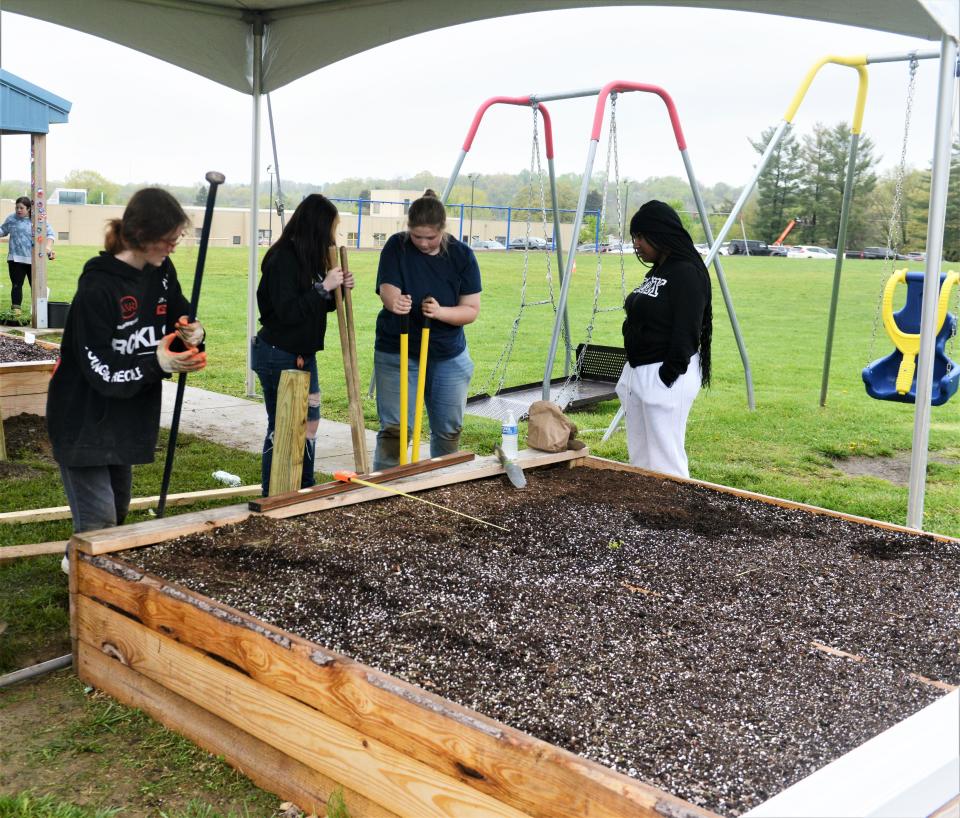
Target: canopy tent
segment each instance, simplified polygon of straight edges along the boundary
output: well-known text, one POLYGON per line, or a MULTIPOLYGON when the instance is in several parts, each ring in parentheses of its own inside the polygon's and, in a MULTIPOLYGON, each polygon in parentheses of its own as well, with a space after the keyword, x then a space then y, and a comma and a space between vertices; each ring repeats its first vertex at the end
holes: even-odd
MULTIPOLYGON (((952 103, 956 89, 957 42, 960 37, 960 0, 736 0, 486 0, 482 3, 453 3, 448 0, 100 0, 95 4, 63 0, 4 0, 3 10, 26 15, 89 33, 140 51, 199 74, 235 90, 252 94, 251 235, 257 236, 260 148, 260 96, 322 67, 377 46, 447 26, 521 13, 595 6, 650 5, 756 12, 840 24, 941 41, 941 52, 929 216, 920 357, 917 393, 928 397, 916 403, 907 525, 921 527, 929 432, 936 294, 940 270, 949 165, 952 103)), ((251 240, 248 285, 248 331, 253 334, 258 247, 251 240)))

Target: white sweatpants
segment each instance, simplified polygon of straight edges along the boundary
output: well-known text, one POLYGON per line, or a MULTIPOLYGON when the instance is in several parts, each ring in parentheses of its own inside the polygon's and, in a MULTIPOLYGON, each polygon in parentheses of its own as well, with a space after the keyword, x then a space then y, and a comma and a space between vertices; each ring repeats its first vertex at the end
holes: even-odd
POLYGON ((625 412, 628 453, 631 465, 650 470, 683 477, 689 477, 688 461, 685 449, 685 430, 691 407, 700 389, 699 355, 695 354, 691 359, 687 371, 668 388, 659 377, 660 362, 631 368, 627 363, 616 388, 617 393, 625 412))

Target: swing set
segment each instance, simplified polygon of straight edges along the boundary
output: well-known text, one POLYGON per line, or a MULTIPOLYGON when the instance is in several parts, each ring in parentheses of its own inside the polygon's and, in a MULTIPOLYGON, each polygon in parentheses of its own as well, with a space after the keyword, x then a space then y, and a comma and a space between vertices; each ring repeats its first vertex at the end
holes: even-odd
MULTIPOLYGON (((713 242, 712 232, 691 162, 675 105, 669 94, 659 86, 614 80, 599 88, 515 97, 494 96, 478 107, 443 194, 444 203, 450 195, 486 110, 498 103, 532 108, 533 121, 530 184, 532 189, 534 169, 539 181, 539 199, 545 239, 547 232, 545 195, 539 149, 538 115, 543 118, 553 217, 553 237, 560 287, 559 299, 554 295, 550 254, 546 254, 549 297, 540 301, 526 301, 530 250, 525 250, 519 309, 506 345, 494 369, 489 390, 468 401, 467 413, 504 419, 509 411, 517 418, 525 416, 532 401, 542 398, 570 411, 615 398, 614 387, 626 362, 622 345, 607 347, 590 344, 598 314, 620 310, 627 293, 624 254, 620 254, 620 299, 615 306, 600 307, 602 260, 598 254, 591 314, 584 341, 573 352, 567 308, 570 284, 575 268, 575 246, 564 255, 560 236, 551 121, 545 102, 591 96, 597 97, 586 163, 572 229, 574 244, 582 227, 595 159, 603 126, 606 103, 610 100, 607 154, 599 221, 605 223, 611 159, 614 163, 615 189, 619 192, 619 159, 616 112, 618 95, 631 91, 658 95, 665 105, 707 241, 713 242), (548 304, 553 308, 555 319, 542 382, 503 388, 508 364, 525 308, 548 304), (565 362, 564 377, 553 378, 553 368, 562 336, 565 362)), ((748 407, 754 409, 753 387, 749 361, 720 260, 712 259, 744 367, 748 407)), ((624 214, 617 194, 617 229, 622 244, 624 229, 624 214)), ((527 235, 529 239, 530 224, 528 216, 527 235)))

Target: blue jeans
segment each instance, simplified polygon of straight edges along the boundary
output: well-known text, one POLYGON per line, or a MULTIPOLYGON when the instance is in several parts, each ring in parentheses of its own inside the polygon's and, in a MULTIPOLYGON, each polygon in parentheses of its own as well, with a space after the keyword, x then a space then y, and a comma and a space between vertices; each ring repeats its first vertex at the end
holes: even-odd
POLYGON ((78 533, 122 525, 129 509, 132 490, 132 467, 128 465, 109 465, 82 467, 71 467, 60 465, 60 472, 71 511, 74 533, 78 533))
MULTIPOLYGON (((429 419, 431 458, 458 451, 468 388, 474 367, 467 349, 453 358, 428 362, 424 395, 424 406, 429 419)), ((400 410, 400 354, 377 351, 374 356, 377 407, 380 423, 373 467, 376 471, 399 463, 400 410)), ((413 425, 419 362, 410 356, 408 372, 408 438, 413 425)))
MULTIPOLYGON (((298 369, 296 355, 273 346, 258 337, 254 337, 251 342, 251 367, 257 375, 261 385, 268 418, 268 426, 262 449, 261 480, 263 497, 268 495, 271 469, 277 400, 281 373, 285 370, 298 369)), ((315 485, 314 470, 315 448, 316 442, 308 436, 305 442, 301 488, 306 488, 315 485)), ((304 356, 303 368, 310 373, 309 393, 317 395, 320 391, 317 368, 316 355, 304 356)), ((320 417, 320 405, 308 404, 307 421, 317 421, 320 417)))

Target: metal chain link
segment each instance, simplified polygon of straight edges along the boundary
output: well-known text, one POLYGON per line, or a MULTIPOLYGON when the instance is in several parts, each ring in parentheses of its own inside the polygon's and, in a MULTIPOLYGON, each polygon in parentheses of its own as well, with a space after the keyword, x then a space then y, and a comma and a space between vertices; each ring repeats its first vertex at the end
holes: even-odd
MULTIPOLYGON (((603 263, 602 256, 598 251, 591 316, 587 327, 585 341, 577 358, 575 366, 565 380, 558 395, 559 400, 569 390, 573 381, 579 381, 584 355, 591 342, 597 314, 608 311, 599 309, 599 300, 601 289, 601 279, 603 263)), ((601 230, 605 224, 611 160, 618 152, 617 144, 616 113, 617 93, 612 93, 610 97, 610 122, 604 180, 601 199, 601 208, 598 218, 601 230)), ((618 218, 620 214, 619 188, 617 192, 618 208, 618 218)), ((621 253, 621 266, 625 262, 621 253)), ((617 155, 616 166, 618 175, 618 159, 617 155)))
MULTIPOLYGON (((551 304, 555 315, 557 311, 554 295, 550 258, 550 254, 546 252, 549 299, 530 302, 526 301, 529 267, 532 208, 528 208, 527 212, 520 298, 519 308, 513 322, 510 335, 491 372, 482 391, 490 395, 496 395, 502 390, 523 314, 526 307, 551 304)), ((542 168, 540 157, 539 120, 539 106, 535 103, 532 107, 533 129, 531 148, 530 169, 528 179, 528 202, 532 203, 534 194, 533 177, 535 170, 539 183, 540 199, 544 225, 544 232, 546 236, 546 222, 545 197, 542 168)))
MULTIPOLYGON (((872 361, 880 322, 883 294, 886 284, 896 265, 896 258, 899 247, 899 227, 902 212, 903 186, 906 164, 906 160, 916 83, 916 76, 919 62, 914 51, 909 66, 909 75, 900 162, 898 166, 891 215, 888 228, 886 247, 892 257, 885 259, 881 268, 881 282, 873 324, 870 346, 867 361, 868 366, 872 361)), ((838 248, 838 252, 842 252, 842 248, 838 248)))

